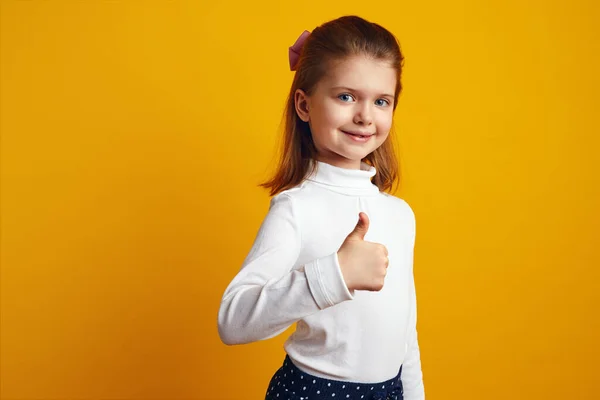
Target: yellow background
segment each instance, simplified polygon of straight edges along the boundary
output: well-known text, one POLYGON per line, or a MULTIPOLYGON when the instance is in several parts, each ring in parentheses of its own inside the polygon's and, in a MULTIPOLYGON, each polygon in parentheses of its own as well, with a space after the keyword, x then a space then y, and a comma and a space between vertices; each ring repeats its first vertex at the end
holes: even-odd
POLYGON ((282 360, 284 336, 244 346, 228 347, 220 343, 215 322, 221 295, 241 265, 268 207, 268 194, 256 186, 270 171, 285 97, 293 76, 288 68, 287 49, 302 31, 344 14, 357 14, 382 24, 399 36, 406 59, 403 92, 396 115, 403 179, 398 195, 409 201, 417 216, 416 272, 422 361, 428 400, 561 399, 597 399, 600 392, 599 268, 600 184, 598 101, 600 60, 599 7, 596 1, 331 1, 262 2, 148 1, 1 1, 1 399, 259 399, 282 360))

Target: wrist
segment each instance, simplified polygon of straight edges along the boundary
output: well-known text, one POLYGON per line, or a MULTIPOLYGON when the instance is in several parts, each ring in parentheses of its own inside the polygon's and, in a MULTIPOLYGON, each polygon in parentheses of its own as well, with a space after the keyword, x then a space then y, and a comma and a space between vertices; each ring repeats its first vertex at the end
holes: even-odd
POLYGON ((343 252, 339 251, 337 253, 338 263, 342 277, 346 286, 351 293, 354 289, 354 286, 352 282, 348 273, 345 268, 346 263, 344 257, 343 252))

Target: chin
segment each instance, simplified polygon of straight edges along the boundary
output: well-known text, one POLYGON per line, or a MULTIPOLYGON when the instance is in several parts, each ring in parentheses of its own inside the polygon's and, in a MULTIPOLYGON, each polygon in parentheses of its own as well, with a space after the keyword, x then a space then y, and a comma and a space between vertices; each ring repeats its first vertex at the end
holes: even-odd
POLYGON ((345 157, 351 160, 361 160, 363 159, 373 152, 376 149, 371 149, 373 150, 364 150, 359 152, 355 151, 353 152, 348 152, 345 157))
POLYGON ((371 153, 366 153, 364 154, 359 154, 361 155, 353 154, 350 155, 350 154, 342 156, 343 157, 347 160, 350 161, 355 162, 359 162, 361 161, 371 153))

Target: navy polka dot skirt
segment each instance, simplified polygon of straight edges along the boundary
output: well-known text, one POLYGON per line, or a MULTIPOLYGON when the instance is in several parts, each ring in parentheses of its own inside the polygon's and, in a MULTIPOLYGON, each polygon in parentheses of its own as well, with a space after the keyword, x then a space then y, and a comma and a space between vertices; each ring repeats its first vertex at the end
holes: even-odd
POLYGON ((325 379, 310 375, 298 369, 292 362, 286 355, 283 366, 277 371, 271 380, 264 400, 392 400, 403 400, 403 390, 401 380, 402 366, 396 377, 387 381, 378 383, 367 383, 349 382, 325 379))

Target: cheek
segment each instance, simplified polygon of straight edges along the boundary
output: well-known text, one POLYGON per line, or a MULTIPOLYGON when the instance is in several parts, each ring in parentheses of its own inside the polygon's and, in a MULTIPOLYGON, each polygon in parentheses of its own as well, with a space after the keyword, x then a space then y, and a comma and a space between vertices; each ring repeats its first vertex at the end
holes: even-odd
POLYGON ((391 115, 382 115, 381 119, 378 121, 377 126, 377 130, 381 132, 389 133, 390 130, 392 126, 393 119, 393 115, 389 114, 391 115))
POLYGON ((348 111, 344 108, 328 102, 324 102, 318 111, 318 121, 323 128, 328 129, 334 129, 339 127, 347 123, 348 116, 348 111))

